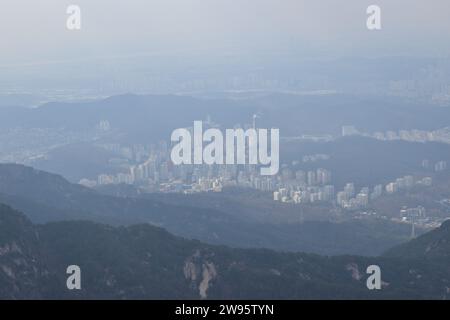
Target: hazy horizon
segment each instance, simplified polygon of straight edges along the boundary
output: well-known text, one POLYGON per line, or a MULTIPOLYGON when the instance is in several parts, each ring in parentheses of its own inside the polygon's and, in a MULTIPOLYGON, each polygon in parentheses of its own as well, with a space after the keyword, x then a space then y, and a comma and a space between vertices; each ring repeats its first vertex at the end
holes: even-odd
POLYGON ((108 1, 64 1, 41 0, 38 5, 25 0, 16 0, 4 3, 0 12, 0 34, 5 40, 0 51, 1 65, 39 64, 57 61, 74 61, 92 58, 126 56, 140 54, 150 55, 167 54, 176 56, 182 54, 218 56, 238 54, 296 54, 302 57, 369 56, 400 55, 448 55, 450 23, 446 15, 450 10, 450 2, 443 0, 435 0, 426 2, 401 0, 395 2, 383 0, 378 1, 358 0, 345 1, 345 7, 339 1, 329 0, 317 2, 294 0, 277 1, 273 0, 249 0, 238 3, 221 0, 208 1, 192 0, 155 0, 149 1, 133 0, 112 4, 108 1), (382 30, 370 32, 366 27, 366 8, 372 4, 380 5, 382 12, 382 30), (67 7, 72 4, 80 5, 82 28, 78 31, 68 31, 65 27, 67 7))

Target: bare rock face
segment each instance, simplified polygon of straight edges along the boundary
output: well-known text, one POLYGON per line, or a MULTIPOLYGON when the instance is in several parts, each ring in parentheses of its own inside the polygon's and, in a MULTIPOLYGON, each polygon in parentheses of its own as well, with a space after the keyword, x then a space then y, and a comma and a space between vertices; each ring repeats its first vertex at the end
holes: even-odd
POLYGON ((351 274, 352 279, 356 280, 358 281, 362 279, 362 276, 360 271, 359 270, 359 266, 355 263, 350 263, 346 265, 346 270, 350 272, 351 274))
POLYGON ((208 296, 208 290, 214 280, 217 276, 217 272, 215 264, 212 262, 208 261, 208 254, 203 253, 203 255, 199 249, 194 254, 186 259, 183 270, 185 278, 191 282, 191 287, 199 292, 199 297, 202 299, 206 299, 208 296))
POLYGON ((217 276, 217 272, 214 263, 207 262, 203 264, 203 274, 202 272, 203 277, 201 282, 199 286, 200 298, 205 299, 208 297, 207 294, 210 284, 216 277, 217 276))

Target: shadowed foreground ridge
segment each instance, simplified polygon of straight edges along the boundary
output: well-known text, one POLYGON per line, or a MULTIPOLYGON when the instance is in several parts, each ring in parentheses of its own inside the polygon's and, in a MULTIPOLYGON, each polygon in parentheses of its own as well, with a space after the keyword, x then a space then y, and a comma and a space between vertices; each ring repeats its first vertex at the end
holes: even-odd
POLYGON ((394 249, 384 257, 372 258, 352 256, 327 257, 298 253, 282 253, 261 249, 233 249, 221 246, 214 246, 173 236, 163 229, 144 224, 126 227, 115 227, 82 221, 56 222, 43 225, 34 225, 22 214, 5 205, 0 205, 0 299, 40 298, 77 299, 81 298, 144 299, 225 299, 234 298, 259 299, 263 298, 284 299, 402 298, 437 299, 447 299, 450 275, 449 255, 441 255, 436 259, 422 250, 427 242, 433 246, 433 251, 445 250, 449 242, 448 223, 408 244, 394 249), (383 290, 371 291, 366 288, 366 266, 376 263, 382 268, 383 290), (66 267, 73 264, 79 265, 82 271, 82 289, 71 291, 66 288, 66 267), (404 251, 407 258, 401 256, 404 251))

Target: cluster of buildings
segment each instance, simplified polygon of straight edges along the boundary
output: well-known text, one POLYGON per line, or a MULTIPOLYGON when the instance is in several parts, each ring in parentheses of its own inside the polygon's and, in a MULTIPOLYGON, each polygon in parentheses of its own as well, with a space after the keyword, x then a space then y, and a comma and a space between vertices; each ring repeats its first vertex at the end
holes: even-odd
MULTIPOLYGON (((399 221, 405 223, 411 224, 411 238, 416 238, 416 226, 424 228, 434 228, 439 227, 441 223, 440 219, 433 218, 427 216, 426 209, 422 206, 410 208, 404 205, 400 210, 400 214, 399 221)), ((398 218, 393 218, 394 222, 398 218)))
POLYGON ((289 203, 311 203, 319 201, 332 201, 335 194, 334 186, 330 185, 331 179, 331 171, 321 168, 308 171, 298 170, 294 172, 288 168, 282 168, 281 174, 277 188, 273 193, 273 200, 289 203))
POLYGON ((342 136, 346 136, 359 135, 373 138, 378 140, 387 141, 401 140, 411 142, 419 142, 423 143, 428 142, 440 142, 450 144, 450 127, 447 127, 436 130, 430 131, 414 129, 410 130, 397 130, 399 131, 390 130, 383 132, 380 131, 372 133, 367 133, 361 132, 355 127, 351 125, 342 127, 342 136))
MULTIPOLYGON (((250 188, 272 194, 273 200, 287 203, 302 204, 320 202, 327 202, 332 203, 342 208, 351 210, 366 208, 370 202, 380 197, 383 193, 390 194, 409 189, 416 185, 427 186, 432 186, 432 177, 417 179, 410 175, 399 178, 385 185, 378 184, 372 188, 364 187, 357 191, 353 183, 347 183, 342 190, 337 191, 331 181, 331 172, 323 168, 317 168, 311 169, 315 162, 320 162, 329 159, 329 155, 323 154, 306 155, 302 159, 292 162, 291 166, 283 165, 277 175, 271 176, 261 176, 257 165, 174 165, 170 159, 169 145, 164 142, 150 146, 136 145, 124 147, 118 144, 105 144, 100 146, 118 156, 109 160, 113 168, 117 168, 117 172, 113 174, 100 174, 95 180, 83 179, 79 183, 91 187, 115 184, 124 184, 135 185, 144 192, 174 192, 185 193, 208 192, 221 192, 224 187, 237 187, 250 188), (297 170, 302 166, 311 168, 307 170, 297 170)), ((380 139, 395 139, 399 137, 411 139, 424 139, 427 135, 423 132, 415 130, 410 132, 402 131, 397 135, 391 132, 385 134, 377 133, 374 135, 380 139)), ((428 160, 423 160, 422 167, 438 172, 445 170, 448 165, 444 160, 432 163, 428 160)), ((341 133, 345 136, 361 134, 354 126, 344 126, 341 133)), ((109 131, 110 127, 108 122, 104 121, 98 124, 98 130, 109 131)))
MULTIPOLYGON (((112 167, 116 168, 116 173, 98 175, 97 179, 82 179, 78 183, 90 187, 109 185, 127 184, 136 186, 144 192, 180 192, 184 193, 207 192, 221 192, 224 187, 235 187, 250 188, 269 193, 282 189, 297 192, 293 199, 298 202, 330 201, 334 196, 334 187, 329 184, 331 180, 331 173, 327 170, 322 168, 306 171, 292 169, 303 163, 311 166, 315 162, 329 159, 329 155, 323 154, 306 155, 298 161, 294 161, 291 166, 283 165, 278 174, 273 176, 261 176, 257 165, 174 165, 170 159, 170 149, 167 143, 161 141, 159 144, 148 146, 139 145, 125 146, 118 144, 102 144, 102 148, 116 155, 109 160, 112 167)), ((108 130, 108 122, 98 124, 104 130, 108 130)))
POLYGON ((130 184, 138 187, 145 192, 182 192, 186 193, 214 191, 219 193, 223 187, 232 186, 256 189, 262 191, 273 191, 279 182, 280 175, 272 176, 261 176, 258 167, 253 165, 174 165, 170 159, 170 152, 167 144, 162 143, 149 147, 139 145, 128 147, 124 147, 114 144, 101 146, 116 154, 117 158, 110 159, 110 163, 119 171, 113 174, 99 174, 96 180, 83 179, 78 183, 91 187, 115 184, 130 184))
POLYGON ((400 219, 405 222, 419 222, 419 221, 427 218, 426 211, 426 210, 423 206, 413 207, 415 208, 410 208, 406 206, 403 206, 400 211, 400 219))
POLYGON ((389 183, 384 186, 380 184, 374 186, 372 190, 368 187, 364 187, 357 193, 355 193, 355 188, 353 183, 349 183, 345 185, 344 190, 337 193, 336 202, 340 207, 353 210, 366 208, 370 202, 382 196, 384 192, 387 194, 393 194, 401 191, 405 191, 417 186, 428 187, 432 185, 432 177, 426 177, 418 179, 410 175, 403 176, 405 177, 398 178, 394 181, 389 183))
POLYGON ((390 95, 399 96, 416 99, 423 99, 444 106, 448 105, 450 98, 450 81, 448 73, 449 67, 449 58, 437 59, 433 64, 420 68, 420 72, 415 73, 406 79, 391 80, 385 89, 390 95))
MULTIPOLYGON (((137 186, 144 192, 174 192, 185 193, 208 192, 221 192, 224 187, 236 187, 249 188, 273 194, 273 200, 287 203, 302 204, 320 202, 330 202, 342 208, 351 210, 366 208, 370 202, 380 197, 383 193, 390 194, 409 189, 416 185, 427 186, 432 186, 432 177, 426 177, 419 179, 409 175, 397 179, 384 186, 380 184, 372 188, 364 187, 357 192, 353 183, 347 183, 342 190, 337 191, 331 181, 331 171, 321 168, 306 170, 296 170, 301 162, 310 167, 314 162, 329 159, 328 155, 323 154, 309 155, 298 161, 294 161, 291 166, 283 165, 278 174, 274 176, 260 176, 257 165, 173 165, 170 160, 168 144, 162 143, 148 147, 137 145, 129 147, 123 147, 117 144, 103 145, 106 150, 113 152, 119 156, 110 160, 116 167, 123 168, 117 174, 101 174, 94 180, 83 179, 79 183, 91 187, 114 184, 128 184, 137 186)), ((424 159, 421 166, 432 168, 437 171, 445 170, 447 165, 445 161, 441 161, 434 163, 424 159)), ((346 133, 351 132, 352 128, 345 128, 346 133)))
POLYGON ((336 202, 340 207, 347 209, 355 209, 364 208, 368 206, 370 200, 374 200, 381 196, 383 192, 383 188, 382 185, 376 185, 371 192, 369 187, 363 187, 357 194, 353 183, 347 183, 342 191, 337 193, 336 202))
POLYGON ((328 202, 333 200, 335 191, 333 185, 328 185, 321 187, 299 187, 296 189, 284 188, 280 188, 272 194, 275 201, 279 201, 287 203, 312 203, 320 201, 326 201, 328 202))
POLYGON ((169 177, 169 168, 170 164, 168 160, 168 145, 163 141, 156 145, 146 146, 138 144, 129 146, 123 146, 119 144, 103 144, 98 146, 116 156, 109 159, 109 165, 116 169, 117 173, 109 174, 99 174, 96 180, 83 179, 78 183, 91 187, 100 185, 119 184, 145 184, 152 181, 159 181, 169 177))
POLYGON ((447 166, 447 162, 445 161, 439 161, 433 164, 428 160, 423 160, 422 163, 422 167, 425 169, 429 170, 433 170, 436 172, 441 172, 446 170, 447 166))
POLYGON ((421 179, 414 179, 414 177, 409 175, 408 175, 401 178, 397 178, 395 181, 391 182, 386 185, 385 189, 388 194, 393 194, 400 191, 410 189, 416 185, 428 187, 432 185, 432 178, 430 177, 425 177, 421 179))
POLYGON ((323 177, 315 181, 308 179, 301 184, 295 185, 289 184, 285 185, 281 185, 278 189, 273 192, 273 200, 288 203, 300 204, 311 203, 322 201, 333 203, 344 209, 354 210, 366 208, 370 202, 375 200, 384 194, 391 194, 410 189, 415 186, 422 186, 426 187, 432 185, 432 177, 426 177, 417 179, 409 175, 399 178, 385 185, 379 184, 372 188, 366 187, 361 188, 359 192, 356 192, 354 183, 347 183, 342 190, 335 193, 335 189, 334 185, 329 184, 331 176, 327 170, 318 168, 316 176, 323 177), (314 181, 313 185, 309 182, 314 181))

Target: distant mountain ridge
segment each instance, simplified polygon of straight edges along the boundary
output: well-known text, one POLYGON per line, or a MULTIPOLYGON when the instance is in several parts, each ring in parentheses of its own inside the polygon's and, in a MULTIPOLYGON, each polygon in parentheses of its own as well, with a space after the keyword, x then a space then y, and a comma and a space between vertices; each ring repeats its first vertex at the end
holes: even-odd
POLYGON ((34 109, 11 107, 0 108, 0 126, 5 129, 19 127, 65 128, 71 130, 82 130, 91 129, 102 120, 108 120, 112 126, 137 141, 143 140, 167 138, 173 129, 190 125, 195 120, 204 120, 208 114, 216 121, 220 120, 220 124, 232 127, 236 124, 250 123, 253 114, 260 112, 263 116, 258 120, 261 127, 277 127, 282 129, 282 135, 291 136, 322 133, 339 134, 343 125, 356 124, 367 131, 409 129, 433 129, 447 126, 450 119, 450 109, 429 105, 417 104, 407 100, 396 98, 366 98, 358 96, 341 94, 310 96, 304 96, 292 94, 271 94, 255 98, 243 99, 203 99, 178 95, 144 95, 124 94, 94 101, 73 103, 51 102, 34 109))

